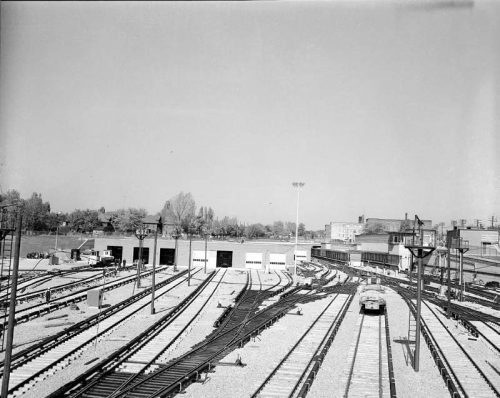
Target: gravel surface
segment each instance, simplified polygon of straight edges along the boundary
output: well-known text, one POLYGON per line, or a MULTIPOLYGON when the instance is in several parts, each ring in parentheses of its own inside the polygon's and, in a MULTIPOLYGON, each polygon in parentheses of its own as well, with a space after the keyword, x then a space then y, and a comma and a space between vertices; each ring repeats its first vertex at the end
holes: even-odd
POLYGON ((286 315, 280 319, 271 327, 265 330, 242 348, 236 349, 220 361, 225 365, 216 365, 215 372, 208 374, 208 380, 204 383, 193 383, 185 391, 184 397, 215 397, 219 398, 250 397, 274 368, 298 340, 315 319, 331 300, 331 297, 300 305, 304 315, 286 315), (239 356, 245 366, 241 367, 232 365, 239 356))
POLYGON ((456 320, 447 318, 440 308, 430 303, 430 306, 434 312, 443 323, 454 336, 484 373, 493 385, 500 386, 500 375, 498 371, 500 368, 500 353, 492 348, 490 344, 481 337, 477 339, 470 335, 461 323, 456 320))
MULTIPOLYGON (((406 304, 394 291, 387 289, 386 294, 393 361, 396 383, 397 397, 445 397, 450 395, 446 389, 423 338, 422 339, 420 359, 420 372, 414 372, 409 361, 405 345, 401 343, 407 336, 408 324, 408 310, 406 304)), ((345 385, 343 381, 349 365, 347 359, 349 348, 357 336, 353 331, 360 315, 358 299, 360 298, 356 295, 332 344, 313 385, 309 396, 321 398, 343 397, 345 385)), ((385 391, 383 396, 388 396, 389 392, 385 391)))
MULTIPOLYGON (((155 306, 157 311, 155 315, 151 315, 149 305, 132 316, 113 330, 98 338, 97 342, 87 345, 77 358, 73 359, 70 364, 41 382, 38 383, 23 396, 37 398, 48 395, 78 375, 82 373, 98 363, 95 359, 101 359, 107 356, 124 345, 154 323, 165 314, 168 309, 172 308, 191 292, 203 281, 204 277, 203 270, 192 278, 191 286, 188 287, 186 282, 175 288, 171 291, 158 298, 155 306)), ((121 299, 128 297, 131 292, 128 286, 129 291, 123 290, 121 299)), ((118 292, 114 291, 114 295, 118 296, 118 292)), ((166 274, 165 278, 172 275, 166 274)), ((97 333, 97 327, 94 328, 97 333)))
MULTIPOLYGON (((26 348, 31 344, 35 343, 46 337, 57 333, 65 329, 75 323, 77 323, 97 313, 99 309, 87 306, 86 300, 77 303, 78 309, 74 310, 69 307, 65 307, 33 320, 16 325, 14 331, 14 346, 13 353, 26 348)), ((135 283, 130 283, 115 289, 104 293, 103 300, 103 306, 108 307, 116 304, 120 302, 138 291, 135 287, 135 283)), ((161 272, 157 273, 156 278, 157 283, 170 277, 173 275, 172 269, 169 268, 161 272)), ((135 275, 135 271, 121 271, 117 277, 106 278, 106 282, 111 282, 121 277, 123 277, 135 275)), ((142 280, 142 289, 146 288, 151 286, 151 277, 142 280)), ((37 301, 31 301, 31 303, 15 306, 20 309, 35 305, 37 301)), ((97 288, 102 286, 102 278, 100 284, 95 284, 90 288, 97 288)), ((3 359, 5 353, 3 350, 0 354, 0 358, 3 359)), ((82 286, 77 289, 83 289, 82 286)), ((44 301, 38 300, 39 303, 44 301)))
MULTIPOLYGON (((300 305, 303 315, 298 317, 293 310, 240 349, 236 349, 225 357, 204 382, 191 384, 185 391, 184 397, 205 397, 230 398, 251 396, 288 351, 298 340, 334 296, 330 296, 314 302, 300 305), (243 368, 233 365, 239 356, 244 364, 243 368)), ((450 396, 425 342, 421 336, 420 372, 413 371, 406 341, 408 330, 408 307, 399 295, 390 289, 386 289, 386 295, 397 397, 415 397, 438 398, 450 396)), ((104 358, 125 344, 152 324, 200 284, 204 276, 202 271, 193 278, 191 288, 184 284, 159 299, 156 305, 157 313, 152 317, 149 306, 89 347, 67 367, 37 385, 23 396, 34 398, 45 396, 99 362, 87 363, 96 358, 104 358)), ((351 305, 312 386, 309 396, 315 398, 343 397, 344 392, 340 381, 344 376, 349 348, 356 336, 353 332, 359 313, 358 295, 351 305)), ((170 360, 185 353, 212 332, 214 322, 245 285, 247 271, 240 269, 228 269, 221 285, 205 308, 179 342, 168 351, 166 360, 170 360)), ((69 326, 45 327, 54 324, 77 322, 96 313, 96 309, 89 309, 84 301, 76 311, 65 308, 38 319, 16 327, 15 342, 19 345, 57 332, 69 326), (47 319, 67 314, 67 317, 51 320, 47 319)), ((476 356, 491 363, 500 370, 500 356, 480 340, 470 340, 464 328, 455 321, 444 318, 450 329, 469 348, 476 351, 476 356)), ((137 292, 133 283, 104 294, 104 303, 112 305, 137 292)), ((277 284, 279 278, 275 273, 260 272, 261 282, 267 287, 277 284)), ((476 304, 460 303, 466 306, 499 316, 500 311, 488 309, 476 304)), ((172 276, 172 268, 157 274, 157 282, 172 276)), ((151 286, 151 277, 143 281, 143 288, 151 286)), ((126 276, 127 272, 122 272, 119 276, 126 276)), ((341 273, 341 281, 346 276, 341 273)), ((500 380, 498 373, 495 380, 500 380)))
MULTIPOLYGON (((165 362, 178 357, 189 351, 193 346, 201 341, 214 330, 213 324, 226 308, 218 308, 218 302, 224 307, 230 304, 234 306, 234 299, 243 288, 246 281, 246 271, 232 270, 228 270, 219 288, 214 294, 209 302, 201 313, 197 317, 192 324, 188 332, 179 343, 176 344, 168 350, 163 358, 165 362)), ((266 279, 266 283, 270 282, 274 278, 275 283, 279 280, 274 273, 266 279)))

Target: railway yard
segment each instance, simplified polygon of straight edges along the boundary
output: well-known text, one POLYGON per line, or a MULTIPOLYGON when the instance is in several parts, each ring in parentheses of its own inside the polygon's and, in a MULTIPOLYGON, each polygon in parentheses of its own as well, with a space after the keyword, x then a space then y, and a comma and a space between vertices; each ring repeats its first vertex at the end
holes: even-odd
MULTIPOLYGON (((500 310, 491 292, 470 291, 463 302, 453 301, 448 315, 447 301, 437 296, 440 287, 435 283, 426 286, 422 298, 420 360, 419 371, 414 371, 415 339, 416 287, 404 275, 397 278, 360 270, 320 255, 298 267, 299 280, 312 283, 294 283, 293 275, 283 270, 264 270, 228 268, 205 269, 164 266, 156 268, 154 312, 151 305, 152 268, 141 274, 142 287, 138 287, 135 267, 112 269, 80 268, 52 274, 41 272, 35 275, 22 274, 18 283, 15 330, 9 382, 9 396, 39 397, 160 397, 181 394, 186 397, 489 397, 500 396, 500 310), (362 286, 377 280, 383 287, 386 306, 376 311, 361 310, 359 300, 362 286), (88 306, 87 292, 97 288, 104 291, 100 308, 88 306), (52 294, 48 302, 45 293, 49 287, 52 294)), ((5 335, 3 337, 1 370, 4 375, 5 335)), ((2 293, 9 283, 6 279, 2 284, 2 293)), ((2 320, 5 330, 7 320, 5 316, 2 320)), ((0 296, 5 304, 8 296, 0 296)))

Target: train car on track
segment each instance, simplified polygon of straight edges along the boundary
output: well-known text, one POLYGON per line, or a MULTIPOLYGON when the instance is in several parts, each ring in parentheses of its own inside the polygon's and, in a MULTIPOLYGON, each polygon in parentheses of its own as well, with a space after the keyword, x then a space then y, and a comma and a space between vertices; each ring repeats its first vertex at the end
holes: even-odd
POLYGON ((359 303, 362 311, 371 310, 379 311, 382 314, 385 310, 386 303, 385 294, 385 290, 383 286, 379 284, 367 284, 362 287, 360 294, 359 303))

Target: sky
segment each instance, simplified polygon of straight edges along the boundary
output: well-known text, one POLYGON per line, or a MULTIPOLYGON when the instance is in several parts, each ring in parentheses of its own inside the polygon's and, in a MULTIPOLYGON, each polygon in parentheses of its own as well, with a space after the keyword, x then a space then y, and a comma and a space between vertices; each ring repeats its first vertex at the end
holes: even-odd
POLYGON ((24 198, 38 191, 54 210, 142 207, 152 213, 161 210, 166 200, 182 191, 192 193, 197 205, 212 206, 217 216, 234 216, 244 223, 296 220, 297 192, 291 182, 306 182, 300 193, 299 220, 309 229, 321 229, 331 221, 357 221, 359 216, 382 218, 404 218, 405 213, 449 224, 451 219, 484 220, 500 214, 500 1, 432 1, 385 1, 349 2, 344 1, 196 3, 188 2, 1 2, 0 31, 0 190, 17 189, 24 198))

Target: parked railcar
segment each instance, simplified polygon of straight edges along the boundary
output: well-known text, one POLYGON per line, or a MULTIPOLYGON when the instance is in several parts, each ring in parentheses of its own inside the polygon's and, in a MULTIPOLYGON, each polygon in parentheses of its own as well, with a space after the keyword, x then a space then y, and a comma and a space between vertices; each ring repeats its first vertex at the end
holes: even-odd
POLYGON ((373 310, 378 311, 382 314, 385 310, 386 302, 385 294, 385 290, 383 286, 379 284, 368 284, 363 286, 360 293, 359 303, 362 311, 373 310))

